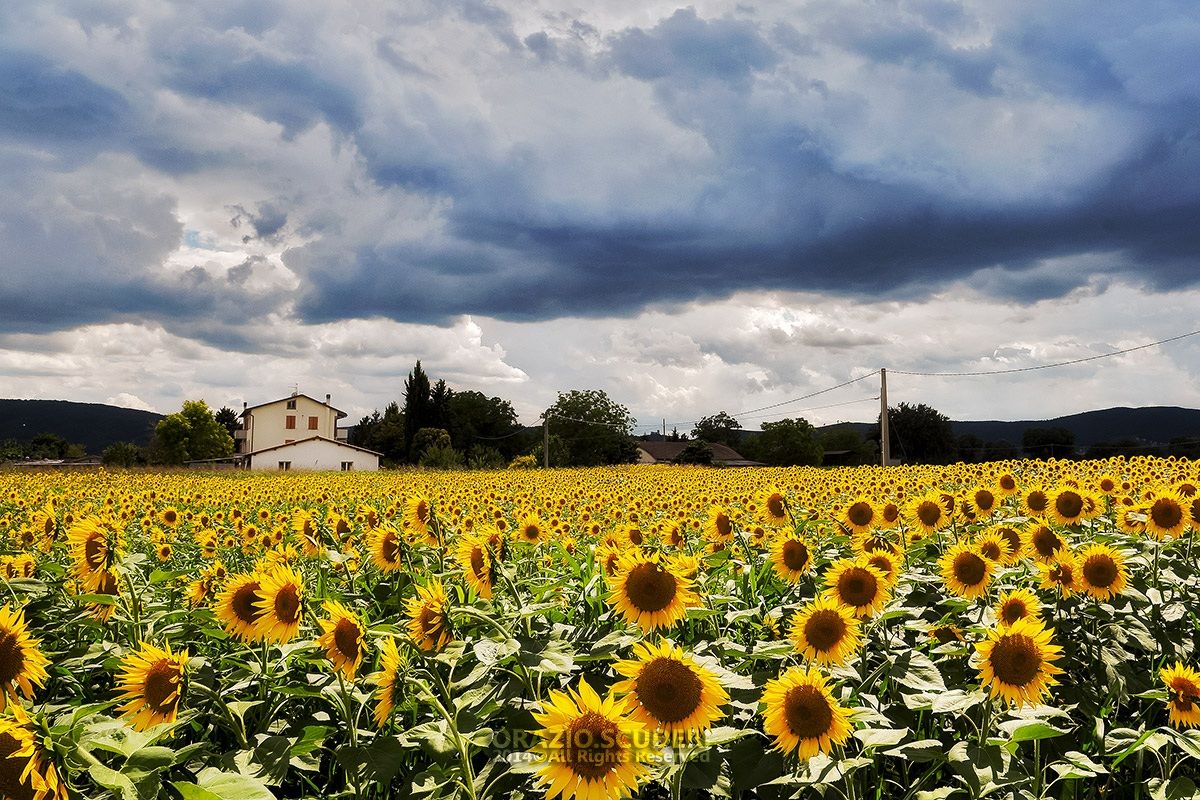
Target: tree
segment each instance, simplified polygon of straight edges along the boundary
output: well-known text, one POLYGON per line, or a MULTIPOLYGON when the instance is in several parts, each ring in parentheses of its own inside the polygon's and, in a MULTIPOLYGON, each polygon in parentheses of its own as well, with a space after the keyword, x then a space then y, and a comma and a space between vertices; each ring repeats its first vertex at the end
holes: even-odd
POLYGON ((101 455, 101 460, 104 465, 126 468, 143 465, 147 462, 146 455, 142 448, 132 443, 123 441, 114 443, 105 448, 101 455))
POLYGON ((430 392, 429 417, 427 427, 449 428, 449 408, 454 393, 446 384, 444 380, 439 379, 433 386, 430 392))
POLYGON ((417 455, 418 461, 432 448, 436 447, 443 448, 452 448, 450 434, 444 429, 427 427, 419 429, 414 436, 411 452, 417 455))
POLYGON ((1072 456, 1074 452, 1075 436, 1070 430, 1060 427, 1032 427, 1025 430, 1022 437, 1022 447, 1027 456, 1038 459, 1063 458, 1072 456))
POLYGON ((773 466, 820 465, 822 458, 822 448, 818 440, 815 428, 803 418, 797 418, 762 423, 762 433, 745 441, 746 455, 773 466))
MULTIPOLYGON (((897 406, 889 408, 889 423, 891 456, 895 459, 898 455, 904 462, 912 464, 950 464, 956 456, 956 438, 949 418, 926 404, 915 404, 901 403, 897 406)), ((878 419, 872 438, 876 443, 881 440, 878 419)))
POLYGON ((542 419, 548 418, 552 435, 560 437, 566 450, 565 463, 559 463, 552 459, 551 466, 589 466, 632 462, 637 460, 637 447, 631 435, 635 421, 626 407, 614 401, 603 390, 572 390, 565 393, 559 393, 556 402, 542 414, 542 419))
POLYGON ((496 397, 489 397, 478 391, 452 392, 448 401, 448 428, 453 446, 459 450, 473 452, 482 439, 485 446, 497 448, 505 462, 509 460, 518 450, 520 436, 513 435, 518 431, 517 415, 509 401, 496 397))
POLYGON ((167 416, 158 422, 151 446, 151 457, 156 463, 171 464, 180 464, 185 461, 218 458, 232 455, 234 446, 233 440, 228 432, 215 418, 207 404, 202 400, 184 401, 181 411, 167 416))
POLYGON ((675 463, 680 464, 712 465, 713 461, 713 451, 711 445, 705 441, 699 439, 690 441, 674 460, 675 463))
POLYGON ((714 415, 703 417, 697 422, 691 433, 692 439, 701 439, 710 443, 718 443, 733 447, 739 443, 740 423, 726 412, 722 411, 714 415))
POLYGON ((404 408, 403 408, 405 455, 410 464, 415 462, 419 453, 414 453, 412 443, 417 431, 424 427, 429 427, 432 415, 431 390, 429 378, 422 369, 420 360, 418 360, 406 379, 404 389, 404 408))
POLYGON ((873 464, 878 463, 878 449, 876 443, 865 439, 854 429, 848 426, 837 426, 820 431, 819 439, 823 453, 847 451, 843 454, 831 457, 823 455, 822 463, 828 465, 832 462, 840 465, 849 466, 873 464))
MULTIPOLYGON (((448 434, 444 439, 428 447, 421 455, 418 462, 420 466, 436 469, 453 469, 462 468, 464 461, 461 453, 449 445, 449 439, 448 434)), ((438 430, 426 428, 421 430, 438 430)))
POLYGON ((232 409, 224 405, 214 416, 217 422, 221 424, 229 434, 231 438, 236 438, 236 431, 240 430, 242 426, 237 413, 232 409))

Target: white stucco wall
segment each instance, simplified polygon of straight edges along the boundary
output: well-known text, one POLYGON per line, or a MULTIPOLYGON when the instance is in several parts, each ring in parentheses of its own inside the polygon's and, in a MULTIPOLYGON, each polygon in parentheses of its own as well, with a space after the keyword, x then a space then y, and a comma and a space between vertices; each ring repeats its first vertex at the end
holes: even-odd
POLYGON ((250 425, 247 434, 246 452, 260 450, 282 444, 290 440, 300 440, 317 435, 336 439, 336 412, 331 408, 304 396, 298 396, 293 398, 286 398, 248 411, 246 416, 250 418, 250 425), (296 416, 296 428, 286 429, 286 418, 290 415, 296 416), (314 416, 318 418, 317 429, 308 429, 309 418, 314 416), (286 409, 287 402, 294 399, 296 403, 296 410, 286 409))
POLYGON ((295 443, 265 452, 250 456, 250 469, 272 471, 279 471, 279 461, 291 461, 290 470, 341 470, 341 462, 348 461, 353 462, 352 471, 375 471, 379 469, 379 456, 337 443, 320 440, 313 440, 295 443))

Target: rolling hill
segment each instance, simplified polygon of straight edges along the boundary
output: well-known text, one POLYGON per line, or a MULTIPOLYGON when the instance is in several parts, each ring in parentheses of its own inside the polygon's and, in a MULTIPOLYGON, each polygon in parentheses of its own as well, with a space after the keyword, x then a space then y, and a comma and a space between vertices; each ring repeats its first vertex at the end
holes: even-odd
POLYGON ((84 445, 90 454, 99 454, 109 445, 118 441, 127 441, 142 445, 149 444, 155 425, 162 415, 146 411, 100 404, 53 400, 28 400, 0 399, 0 442, 8 438, 26 442, 41 433, 55 433, 71 442, 84 445))

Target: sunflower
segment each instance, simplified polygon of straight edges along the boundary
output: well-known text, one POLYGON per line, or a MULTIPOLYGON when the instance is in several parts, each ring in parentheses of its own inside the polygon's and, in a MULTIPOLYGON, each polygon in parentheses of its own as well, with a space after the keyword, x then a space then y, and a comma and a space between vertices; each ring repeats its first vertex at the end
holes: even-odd
POLYGON ((708 519, 705 534, 708 539, 719 542, 725 542, 731 540, 734 534, 734 529, 729 510, 723 507, 716 507, 709 511, 708 519))
POLYGON ((1016 479, 1011 473, 1007 472, 1000 475, 997 479, 997 489, 1001 495, 1007 497, 1018 493, 1018 484, 1016 479))
POLYGON ((257 625, 261 638, 278 643, 286 643, 298 635, 303 613, 304 582, 302 577, 290 566, 280 566, 262 576, 255 607, 259 612, 257 625))
POLYGON ((978 553, 973 546, 966 544, 957 544, 947 549, 946 553, 938 560, 944 583, 952 594, 970 599, 976 598, 985 594, 991 579, 994 562, 978 553))
POLYGON ((108 603, 96 602, 87 604, 87 611, 96 619, 103 622, 109 620, 116 610, 116 600, 120 593, 120 581, 116 573, 108 570, 102 570, 91 575, 84 583, 84 587, 89 594, 111 596, 115 602, 108 603))
POLYGON ((761 501, 759 515, 763 523, 772 527, 781 527, 787 524, 788 520, 787 509, 787 500, 779 490, 772 488, 763 493, 761 501))
POLYGON ((843 665, 862 645, 859 621, 850 609, 828 597, 818 597, 801 609, 791 620, 789 636, 797 651, 811 661, 825 665, 843 665))
POLYGON ((322 543, 320 531, 316 521, 310 512, 301 508, 294 511, 292 519, 292 528, 300 538, 303 551, 306 556, 313 557, 319 554, 322 549, 322 543))
POLYGON ((68 540, 73 563, 73 575, 86 584, 98 573, 110 569, 119 557, 120 533, 115 523, 110 520, 89 516, 78 521, 68 531, 68 540))
POLYGON ((1188 506, 1188 522, 1192 530, 1200 533, 1200 495, 1192 498, 1188 506))
POLYGON ((487 537, 480 534, 472 534, 460 537, 455 547, 455 558, 462 565, 467 583, 481 598, 490 599, 493 591, 494 569, 487 545, 487 537))
POLYGON ((1034 522, 1023 531, 1023 549, 1038 562, 1044 563, 1056 560, 1065 550, 1065 542, 1058 534, 1047 525, 1043 523, 1034 522))
POLYGON ((407 521, 409 529, 418 536, 429 537, 429 526, 432 520, 432 506, 427 497, 417 495, 406 500, 404 508, 404 517, 407 521))
POLYGON ((9 697, 16 700, 19 695, 32 699, 34 686, 43 687, 48 675, 45 667, 50 663, 39 649, 40 641, 30 636, 23 609, 18 609, 14 612, 10 606, 6 605, 0 609, 0 710, 6 708, 9 697))
POLYGON ((125 701, 120 709, 136 730, 144 731, 156 725, 175 722, 181 696, 188 658, 187 650, 172 654, 169 643, 165 649, 143 642, 139 650, 124 657, 116 687, 122 692, 117 699, 125 701))
POLYGON ((886 605, 889 599, 889 592, 886 579, 878 569, 861 560, 844 558, 830 566, 825 576, 826 590, 825 594, 835 601, 852 609, 859 618, 874 616, 886 605))
POLYGON ((1062 550, 1055 562, 1038 562, 1037 567, 1041 577, 1040 589, 1052 589, 1057 588, 1062 597, 1068 597, 1074 592, 1080 590, 1079 566, 1075 557, 1068 551, 1062 550))
POLYGON ((1168 691, 1169 720, 1171 725, 1179 728, 1200 726, 1200 673, 1178 661, 1173 666, 1161 668, 1160 676, 1168 691))
POLYGON ((685 616, 688 607, 698 602, 698 596, 692 591, 690 580, 676 573, 671 563, 662 564, 658 553, 648 554, 636 549, 626 553, 618 563, 616 574, 608 580, 611 588, 607 601, 620 612, 628 622, 636 624, 645 632, 672 626, 685 616))
POLYGON ((994 609, 999 626, 1010 626, 1018 620, 1026 618, 1039 618, 1041 609, 1040 601, 1035 593, 1025 588, 1018 588, 1002 593, 994 609))
POLYGON ((448 600, 444 585, 438 580, 434 580, 427 586, 416 586, 417 596, 405 601, 406 611, 409 616, 408 629, 411 636, 421 650, 428 651, 439 651, 453 638, 448 614, 448 600))
POLYGON ((258 608, 259 595, 263 576, 255 573, 230 576, 218 597, 215 606, 216 614, 228 632, 245 641, 257 641, 263 637, 258 624, 265 613, 258 608))
POLYGON ((900 576, 900 569, 903 562, 903 556, 891 553, 885 550, 877 550, 864 556, 863 560, 870 566, 874 567, 882 573, 889 589, 895 586, 900 576))
POLYGON ((22 706, 15 704, 8 709, 11 716, 0 716, 0 796, 6 800, 65 800, 68 796, 65 784, 60 783, 56 767, 48 754, 42 747, 39 736, 22 706))
POLYGON ((992 698, 1001 697, 1007 702, 1018 706, 1039 704, 1048 695, 1049 687, 1057 682, 1054 676, 1063 671, 1051 663, 1061 657, 1061 648, 1051 644, 1051 633, 1037 619, 1026 617, 1005 626, 989 631, 985 640, 976 644, 981 682, 990 691, 992 698))
POLYGON ((1033 486, 1025 489, 1020 498, 1020 507, 1023 515, 1027 517, 1042 517, 1047 514, 1051 506, 1051 498, 1049 493, 1044 489, 1038 486, 1033 486))
POLYGON ((1075 524, 1088 517, 1090 513, 1096 506, 1095 502, 1080 490, 1068 487, 1054 491, 1047 513, 1050 518, 1061 525, 1075 524))
POLYGON ((1127 576, 1123 555, 1118 551, 1103 544, 1095 543, 1084 548, 1077 555, 1079 570, 1079 581, 1084 592, 1099 600, 1107 600, 1122 593, 1127 586, 1127 576))
POLYGON ((870 500, 864 497, 858 497, 845 508, 842 517, 842 524, 853 533, 864 533, 871 528, 878 514, 870 500))
POLYGON ((1009 544, 996 530, 989 530, 980 534, 975 540, 973 546, 976 553, 991 561, 1002 564, 1009 555, 1009 544))
POLYGON ((909 516, 915 528, 923 534, 935 533, 950 524, 950 517, 942 503, 940 495, 933 494, 919 497, 909 503, 909 516))
POLYGON ((545 788, 545 800, 561 797, 565 800, 596 800, 624 797, 634 792, 647 773, 644 763, 651 755, 645 725, 630 715, 626 701, 618 701, 611 690, 603 700, 582 677, 577 688, 568 692, 551 690, 549 698, 542 702, 543 713, 534 713, 534 718, 542 728, 537 732, 542 740, 533 751, 538 759, 537 785, 545 788))
POLYGON ((330 619, 317 619, 322 632, 317 641, 336 671, 349 681, 354 681, 358 669, 362 662, 364 653, 364 630, 362 624, 356 615, 340 603, 332 600, 325 600, 323 606, 330 619))
POLYGON ((165 526, 173 528, 180 523, 180 515, 177 509, 171 505, 159 512, 158 518, 161 523, 165 526))
POLYGON ((770 545, 770 557, 775 574, 786 583, 796 583, 800 577, 811 569, 813 564, 813 556, 811 544, 799 534, 776 537, 770 545))
POLYGON ((376 687, 374 695, 376 700, 373 716, 378 728, 383 728, 401 698, 405 682, 404 677, 400 674, 407 661, 399 652, 394 637, 385 637, 381 646, 380 670, 371 678, 376 687))
POLYGON ((614 666, 615 671, 627 679, 612 686, 613 692, 628 695, 628 706, 633 716, 652 730, 662 730, 669 734, 696 734, 707 730, 724 715, 720 707, 729 701, 728 694, 718 681, 715 674, 669 640, 664 640, 657 645, 634 644, 632 659, 619 661, 614 666))
POLYGON ((1185 509, 1185 502, 1176 494, 1172 492, 1159 494, 1150 504, 1146 510, 1145 532, 1157 540, 1167 537, 1179 537, 1189 525, 1188 515, 1185 509))
POLYGON ((529 544, 538 545, 544 540, 544 527, 539 517, 531 515, 523 518, 519 523, 517 527, 517 534, 521 540, 529 544))
POLYGON ((841 706, 833 697, 825 677, 817 669, 792 666, 780 678, 767 681, 762 697, 764 705, 764 731, 775 739, 775 748, 785 754, 796 753, 800 759, 808 759, 820 752, 828 754, 834 745, 842 745, 849 737, 851 731, 850 711, 841 706))
POLYGON ((979 487, 970 493, 968 498, 971 502, 975 510, 975 516, 979 519, 984 519, 991 515, 997 508, 1000 499, 994 490, 984 487, 979 487))

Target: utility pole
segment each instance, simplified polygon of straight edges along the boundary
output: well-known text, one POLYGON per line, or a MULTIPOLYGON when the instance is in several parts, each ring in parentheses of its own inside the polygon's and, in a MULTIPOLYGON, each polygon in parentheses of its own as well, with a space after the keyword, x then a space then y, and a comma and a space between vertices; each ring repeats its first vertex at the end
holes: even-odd
POLYGON ((881 386, 880 390, 881 412, 880 418, 881 434, 880 448, 881 452, 881 465, 887 467, 890 462, 890 433, 889 429, 886 368, 880 368, 881 386))
POLYGON ((543 464, 544 468, 549 468, 549 420, 550 416, 548 411, 544 417, 543 430, 543 464))

